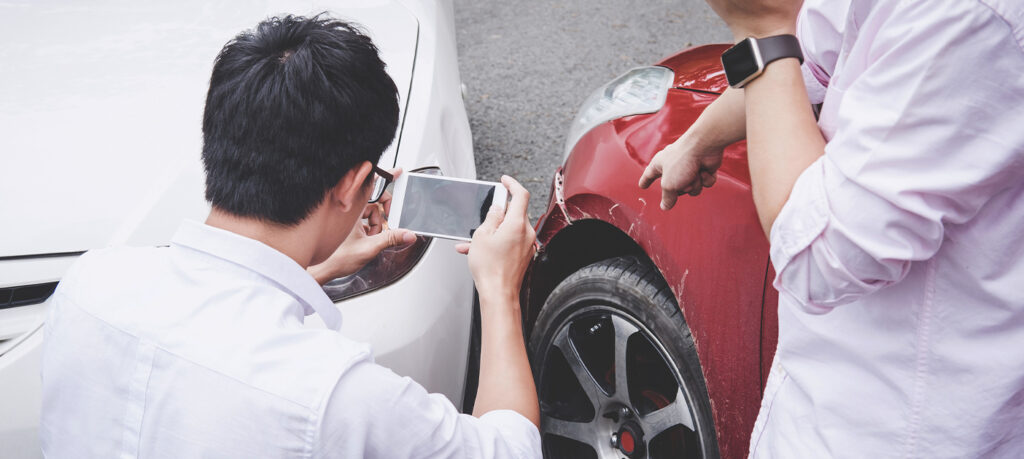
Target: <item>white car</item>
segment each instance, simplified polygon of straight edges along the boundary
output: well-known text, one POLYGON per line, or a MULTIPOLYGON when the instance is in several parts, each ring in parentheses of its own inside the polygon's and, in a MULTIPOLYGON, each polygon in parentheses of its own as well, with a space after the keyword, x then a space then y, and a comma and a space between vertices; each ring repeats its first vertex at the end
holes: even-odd
MULTIPOLYGON (((0 454, 4 457, 39 457, 37 430, 40 407, 40 359, 48 297, 64 272, 83 251, 114 245, 165 246, 182 219, 204 220, 209 208, 204 200, 201 160, 201 120, 213 59, 228 40, 267 17, 287 13, 307 15, 328 11, 332 16, 361 24, 380 49, 388 71, 399 89, 401 110, 398 136, 381 158, 381 166, 401 166, 407 171, 427 168, 448 176, 475 178, 473 151, 458 69, 451 0, 371 0, 236 2, 197 0, 170 2, 42 2, 16 0, 0 3, 0 348, 0 454)), ((451 242, 423 240, 409 249, 387 253, 358 274, 330 283, 326 289, 344 314, 343 334, 372 344, 378 362, 448 397, 458 408, 463 404, 470 358, 474 289, 465 258, 455 252, 451 242)))

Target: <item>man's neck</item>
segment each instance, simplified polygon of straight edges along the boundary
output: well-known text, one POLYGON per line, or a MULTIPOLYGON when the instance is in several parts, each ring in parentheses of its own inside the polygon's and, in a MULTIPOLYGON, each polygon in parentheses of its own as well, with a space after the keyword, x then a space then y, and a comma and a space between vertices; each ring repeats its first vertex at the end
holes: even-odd
POLYGON ((316 235, 310 234, 314 226, 300 224, 292 226, 288 226, 235 215, 213 208, 204 224, 228 231, 242 236, 259 241, 291 258, 304 269, 311 264, 314 248, 308 241, 316 239, 316 235))

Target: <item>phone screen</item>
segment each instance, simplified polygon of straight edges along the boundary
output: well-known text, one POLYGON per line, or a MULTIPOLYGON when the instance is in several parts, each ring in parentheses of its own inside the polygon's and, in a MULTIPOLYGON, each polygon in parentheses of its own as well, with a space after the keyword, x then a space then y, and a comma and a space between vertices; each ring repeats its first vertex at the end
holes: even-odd
POLYGON ((471 238, 473 232, 484 220, 490 208, 495 191, 495 185, 447 180, 439 178, 410 175, 407 179, 403 208, 400 218, 399 227, 417 232, 471 238))

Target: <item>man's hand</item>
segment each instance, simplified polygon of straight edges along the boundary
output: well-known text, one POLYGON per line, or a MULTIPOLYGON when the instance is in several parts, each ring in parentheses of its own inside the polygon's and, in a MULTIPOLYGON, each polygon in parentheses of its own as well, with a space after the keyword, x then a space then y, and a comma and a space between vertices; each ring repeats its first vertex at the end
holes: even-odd
POLYGON ((519 292, 525 272, 534 254, 535 232, 527 217, 527 206, 529 198, 529 192, 511 177, 503 176, 501 182, 509 191, 512 198, 505 213, 500 207, 492 207, 485 220, 475 232, 471 243, 465 243, 455 246, 459 253, 469 253, 469 266, 481 297, 496 295, 504 299, 514 299, 517 305, 519 292))
POLYGON ((700 144, 689 131, 655 155, 640 178, 639 187, 646 189, 660 176, 662 192, 661 209, 666 210, 672 209, 679 195, 687 194, 698 197, 703 188, 712 186, 717 180, 716 173, 722 162, 723 146, 700 144))
MULTIPOLYGON (((392 196, 386 191, 377 203, 367 205, 361 218, 365 220, 356 223, 349 235, 328 259, 318 265, 310 266, 307 270, 321 285, 333 279, 346 276, 355 273, 387 248, 412 244, 416 239, 416 235, 408 230, 388 228, 386 224, 392 196)), ((397 178, 402 172, 400 168, 389 171, 397 178)))
POLYGON ((513 179, 504 175, 501 180, 512 196, 506 213, 499 207, 492 207, 485 220, 475 232, 471 243, 460 244, 456 247, 459 252, 469 254, 469 265, 479 293, 481 320, 481 337, 479 383, 473 414, 478 417, 495 410, 514 410, 536 425, 540 425, 540 413, 536 390, 524 341, 519 293, 524 275, 534 253, 535 233, 527 217, 528 191, 513 179))
POLYGON ((648 188, 656 179, 661 178, 662 196, 661 209, 666 210, 671 209, 680 195, 687 194, 698 196, 703 188, 712 186, 717 180, 716 173, 721 165, 724 148, 744 138, 745 134, 744 101, 743 90, 728 88, 722 95, 708 106, 688 130, 674 142, 655 155, 641 177, 639 183, 640 188, 648 188))
POLYGON ((712 9, 723 19, 732 31, 736 42, 751 35, 760 38, 768 36, 783 34, 793 34, 795 30, 796 18, 804 0, 707 0, 712 9))

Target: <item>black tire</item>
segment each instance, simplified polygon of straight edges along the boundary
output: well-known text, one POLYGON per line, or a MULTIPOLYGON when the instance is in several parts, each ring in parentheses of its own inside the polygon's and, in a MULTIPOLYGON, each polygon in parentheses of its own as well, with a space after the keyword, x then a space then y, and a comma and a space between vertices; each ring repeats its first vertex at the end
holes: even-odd
POLYGON ((560 283, 547 299, 535 323, 529 345, 541 406, 541 432, 545 458, 672 457, 717 459, 719 454, 707 391, 691 334, 672 293, 659 273, 647 260, 627 256, 607 259, 581 268, 560 283), (625 379, 621 379, 616 368, 624 369, 625 379), (681 394, 685 405, 676 404, 681 394))

